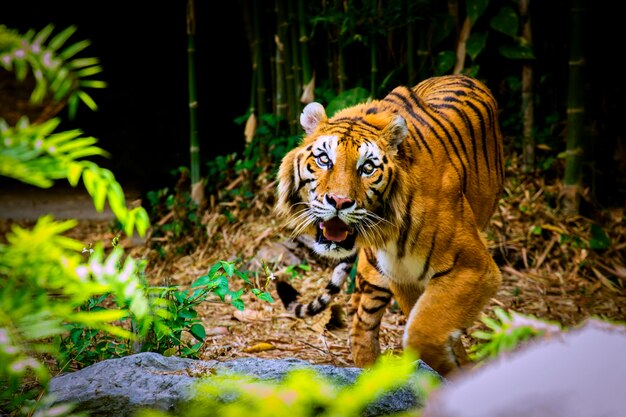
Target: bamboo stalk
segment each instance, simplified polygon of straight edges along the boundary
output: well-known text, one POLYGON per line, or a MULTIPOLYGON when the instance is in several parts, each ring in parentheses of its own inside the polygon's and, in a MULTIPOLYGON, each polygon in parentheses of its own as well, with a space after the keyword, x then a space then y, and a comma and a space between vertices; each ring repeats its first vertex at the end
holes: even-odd
POLYGON ((294 134, 297 132, 298 120, 299 115, 302 109, 299 98, 302 90, 301 75, 302 70, 300 62, 300 47, 297 15, 294 2, 290 0, 287 0, 288 8, 288 19, 290 34, 290 74, 292 95, 290 98, 290 117, 289 121, 290 129, 290 134, 294 134))
POLYGON ((370 10, 372 10, 372 19, 369 36, 370 46, 370 62, 371 66, 370 73, 370 99, 376 98, 377 86, 378 62, 378 48, 376 28, 378 23, 377 21, 378 13, 377 0, 370 0, 369 5, 370 10))
POLYGON ((584 10, 582 0, 572 0, 571 17, 571 37, 570 49, 567 118, 566 148, 564 182, 562 205, 563 213, 576 215, 579 211, 582 182, 582 158, 584 153, 583 144, 583 132, 585 111, 584 104, 584 90, 583 69, 584 65, 583 42, 583 20, 584 10))
MULTIPOLYGON (((523 145, 523 159, 522 169, 524 173, 532 173, 535 169, 535 139, 533 134, 534 124, 533 84, 533 68, 530 61, 523 62, 522 73, 522 85, 521 102, 523 126, 523 133, 522 137, 523 145)), ((530 22, 530 17, 528 13, 529 5, 530 0, 520 0, 519 5, 520 18, 522 19, 522 38, 526 41, 528 45, 532 45, 532 34, 530 22)))
MULTIPOLYGON (((258 125, 262 124, 262 120, 261 116, 267 113, 266 108, 266 94, 265 73, 263 63, 263 56, 261 30, 261 19, 259 7, 260 2, 255 0, 251 0, 253 17, 252 22, 253 39, 252 43, 253 57, 253 83, 256 87, 255 98, 256 99, 257 121, 258 125)), ((259 153, 263 159, 265 157, 266 147, 264 143, 259 143, 259 153)))
POLYGON ((409 19, 406 32, 407 36, 407 75, 408 85, 412 86, 415 85, 416 78, 415 75, 416 74, 415 67, 415 21, 411 18, 410 14, 411 10, 411 0, 407 0, 406 5, 406 12, 409 19))
POLYGON ((418 44, 418 49, 417 53, 418 59, 417 82, 425 79, 432 73, 429 71, 428 60, 431 55, 431 53, 428 42, 428 38, 429 28, 427 24, 420 24, 418 27, 419 31, 418 44))
POLYGON ((200 175, 200 148, 197 125, 197 110, 198 104, 196 83, 195 60, 195 13, 194 0, 188 0, 186 18, 187 42, 188 72, 189 117, 190 139, 190 160, 191 182, 191 194, 192 198, 196 204, 201 205, 204 203, 204 189, 200 175))
POLYGON ((459 33, 456 51, 456 60, 455 65, 453 70, 453 74, 460 74, 464 68, 465 61, 466 55, 466 51, 467 41, 470 35, 471 31, 472 24, 471 20, 468 15, 464 20, 463 24, 459 33))
MULTIPOLYGON (((337 28, 337 70, 338 92, 341 93, 346 90, 346 80, 347 78, 345 70, 344 38, 341 34, 340 28, 337 28)), ((348 13, 347 6, 348 6, 347 2, 344 3, 343 1, 335 0, 334 4, 337 11, 341 14, 345 15, 348 13)))
POLYGON ((302 81, 303 89, 312 82, 313 74, 310 62, 309 47, 309 43, 310 41, 307 28, 304 6, 304 0, 298 0, 297 5, 298 21, 300 52, 302 67, 302 81))
MULTIPOLYGON (((275 10, 277 18, 277 24, 276 33, 274 40, 276 45, 275 56, 275 109, 274 111, 277 116, 286 120, 288 116, 288 100, 285 69, 286 69, 285 60, 286 47, 284 42, 286 37, 286 16, 282 0, 275 0, 275 10)), ((277 130, 279 129, 279 123, 276 124, 277 130)))

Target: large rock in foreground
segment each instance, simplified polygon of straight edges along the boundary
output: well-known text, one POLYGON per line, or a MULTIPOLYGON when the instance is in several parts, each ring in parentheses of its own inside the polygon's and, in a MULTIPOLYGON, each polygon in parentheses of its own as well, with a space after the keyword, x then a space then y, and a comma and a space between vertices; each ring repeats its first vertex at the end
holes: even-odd
MULTIPOLYGON (((305 367, 314 369, 321 375, 341 386, 352 384, 361 372, 361 368, 342 368, 329 365, 313 365, 298 359, 286 359, 278 360, 254 358, 243 358, 225 362, 211 361, 202 361, 172 357, 167 357, 154 353, 141 353, 121 358, 106 360, 78 371, 53 378, 50 384, 50 391, 56 398, 56 402, 73 402, 78 404, 78 410, 88 411, 91 416, 112 416, 119 417, 131 416, 140 408, 150 408, 177 412, 193 395, 193 386, 200 378, 208 375, 230 373, 257 377, 264 380, 281 380, 291 370, 305 367)), ((370 406, 365 412, 365 416, 385 415, 422 406, 422 401, 416 397, 412 390, 407 388, 395 391, 370 406)), ((438 376, 435 372, 420 361, 416 372, 431 372, 438 376)))
POLYGON ((502 355, 486 365, 472 372, 461 375, 438 391, 430 398, 423 413, 424 417, 626 417, 626 327, 596 320, 589 320, 584 326, 562 333, 553 334, 542 340, 534 341, 518 351, 502 355))

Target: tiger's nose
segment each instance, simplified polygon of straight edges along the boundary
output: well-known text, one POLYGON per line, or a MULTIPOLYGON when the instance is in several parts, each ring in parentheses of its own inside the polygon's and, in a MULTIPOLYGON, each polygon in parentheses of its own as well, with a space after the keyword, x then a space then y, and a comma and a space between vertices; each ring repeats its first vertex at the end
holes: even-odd
POLYGON ((355 204, 355 201, 347 197, 341 196, 334 194, 326 194, 325 197, 326 201, 338 210, 345 209, 350 207, 355 204))

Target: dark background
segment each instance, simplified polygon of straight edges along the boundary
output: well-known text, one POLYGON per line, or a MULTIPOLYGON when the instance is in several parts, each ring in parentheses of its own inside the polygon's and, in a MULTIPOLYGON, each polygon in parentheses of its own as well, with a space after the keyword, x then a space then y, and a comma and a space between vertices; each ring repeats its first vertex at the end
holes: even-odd
MULTIPOLYGON (((112 170, 121 184, 131 184, 144 190, 157 188, 176 180, 169 171, 183 165, 189 166, 189 132, 186 15, 187 0, 145 1, 76 1, 19 1, 3 2, 0 23, 22 33, 31 28, 38 31, 51 22, 56 28, 52 36, 70 25, 77 25, 77 31, 66 44, 88 39, 93 43, 79 55, 100 58, 103 72, 92 77, 109 83, 106 89, 87 89, 100 108, 95 113, 81 103, 75 120, 69 121, 66 110, 59 115, 64 121, 58 129, 79 128, 87 135, 98 137, 100 146, 111 153, 111 158, 96 161, 101 165, 112 170)), ((219 11, 212 2, 200 0, 196 2, 196 73, 198 93, 198 128, 204 161, 213 156, 241 150, 244 144, 243 127, 234 123, 235 118, 244 114, 249 105, 251 63, 240 3, 236 1, 219 2, 219 11)))

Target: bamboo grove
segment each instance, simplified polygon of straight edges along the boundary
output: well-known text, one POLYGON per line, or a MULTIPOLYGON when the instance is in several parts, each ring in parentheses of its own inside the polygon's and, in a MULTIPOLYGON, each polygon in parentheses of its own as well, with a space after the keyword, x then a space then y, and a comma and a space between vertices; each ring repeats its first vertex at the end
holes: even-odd
MULTIPOLYGON (((502 111, 501 118, 510 151, 522 154, 522 170, 530 175, 555 163, 564 163, 565 141, 560 132, 567 121, 566 101, 569 76, 567 65, 569 57, 570 32, 571 0, 562 0, 550 5, 532 1, 478 0, 416 0, 242 0, 242 12, 249 41, 252 77, 245 135, 248 144, 264 125, 274 136, 299 134, 298 117, 305 104, 314 100, 324 104, 329 112, 358 101, 381 97, 398 85, 413 85, 429 76, 453 73, 466 73, 486 81, 498 98, 502 111), (551 25, 546 16, 559 18, 563 26, 546 42, 546 28, 551 25), (542 36, 543 41, 533 46, 535 36, 542 36), (539 35, 533 35, 533 29, 538 27, 539 35)), ((574 187, 574 195, 582 191, 583 169, 579 158, 571 159, 576 166, 568 167, 569 184, 574 187)), ((584 129, 576 128, 569 131, 567 155, 581 155, 584 129)), ((264 160, 270 150, 266 140, 257 140, 256 149, 264 160)), ((569 83, 584 83, 584 71, 572 72, 578 80, 569 83)), ((579 36, 574 26, 571 36, 579 36)), ((563 178, 562 167, 558 175, 563 178)))

